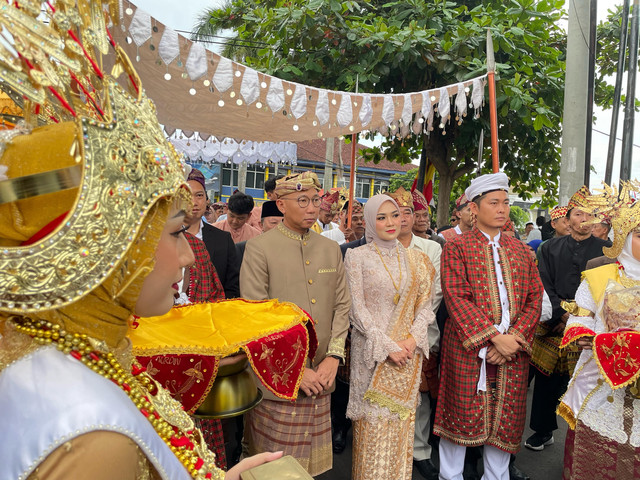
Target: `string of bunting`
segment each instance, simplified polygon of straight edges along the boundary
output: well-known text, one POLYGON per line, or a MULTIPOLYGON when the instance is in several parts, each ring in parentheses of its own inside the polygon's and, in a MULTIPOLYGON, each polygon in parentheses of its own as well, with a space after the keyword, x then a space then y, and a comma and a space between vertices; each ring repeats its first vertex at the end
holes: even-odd
POLYGON ((213 133, 220 138, 227 137, 259 141, 299 141, 348 135, 368 130, 399 137, 433 131, 437 126, 444 132, 452 120, 461 123, 471 108, 477 117, 484 103, 485 74, 440 88, 409 93, 395 94, 354 93, 322 89, 280 79, 260 72, 209 51, 200 43, 191 41, 129 2, 123 0, 121 28, 114 31, 116 39, 132 59, 150 98, 155 99, 160 121, 165 124, 178 125, 187 130, 213 133))

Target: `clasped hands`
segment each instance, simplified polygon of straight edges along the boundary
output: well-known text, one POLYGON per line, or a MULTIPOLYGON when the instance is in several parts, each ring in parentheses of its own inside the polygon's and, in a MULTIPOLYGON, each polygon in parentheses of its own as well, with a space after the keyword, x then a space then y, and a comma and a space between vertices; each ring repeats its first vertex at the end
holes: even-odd
POLYGON ((491 343, 488 347, 486 358, 487 362, 494 365, 502 365, 515 359, 518 352, 522 350, 526 342, 518 336, 510 334, 500 334, 491 338, 491 343))
POLYGON ((388 359, 394 364, 399 367, 406 365, 413 356, 415 352, 416 347, 416 343, 415 339, 411 336, 406 339, 395 343, 400 347, 400 351, 393 352, 388 355, 388 359))
POLYGON ((329 389, 333 385, 339 364, 339 359, 332 357, 326 357, 317 367, 315 370, 309 367, 305 368, 302 379, 300 384, 300 388, 307 396, 318 395, 324 391, 329 389))

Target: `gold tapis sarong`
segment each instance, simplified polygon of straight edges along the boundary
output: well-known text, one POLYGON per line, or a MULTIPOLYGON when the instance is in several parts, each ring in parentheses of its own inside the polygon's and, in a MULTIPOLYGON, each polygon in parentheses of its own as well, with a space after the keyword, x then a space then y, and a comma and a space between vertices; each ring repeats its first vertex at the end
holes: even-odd
POLYGON ((412 476, 413 449, 415 422, 415 411, 405 420, 400 420, 396 417, 384 419, 369 420, 365 418, 353 421, 353 439, 352 480, 380 480, 384 479, 403 480, 410 480, 412 476))

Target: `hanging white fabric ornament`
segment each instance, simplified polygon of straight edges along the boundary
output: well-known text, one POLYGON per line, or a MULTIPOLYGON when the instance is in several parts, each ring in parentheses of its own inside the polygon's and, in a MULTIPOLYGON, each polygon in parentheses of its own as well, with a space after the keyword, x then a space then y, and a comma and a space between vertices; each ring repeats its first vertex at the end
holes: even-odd
POLYGON ((384 124, 378 128, 378 132, 383 136, 387 137, 389 133, 389 129, 387 125, 385 124, 384 124))
POLYGON ((473 80, 473 86, 471 98, 471 102, 473 106, 474 110, 474 118, 478 118, 480 114, 480 111, 484 103, 484 78, 477 78, 473 80))
POLYGON ((220 145, 220 154, 228 158, 230 158, 236 154, 238 150, 238 143, 234 139, 230 138, 225 138, 220 145))
POLYGON ((423 117, 422 116, 421 112, 416 112, 416 113, 413 118, 413 121, 412 130, 415 135, 420 135, 424 130, 425 125, 425 121, 423 117))
POLYGON ((328 98, 328 94, 326 90, 319 90, 318 99, 316 104, 316 108, 315 113, 318 120, 320 126, 324 125, 329 121, 330 115, 329 102, 328 98))
POLYGON ((193 82, 207 73, 207 64, 206 51, 203 45, 193 41, 185 66, 189 77, 193 82))
POLYGON ((402 114, 401 118, 404 125, 408 128, 411 122, 413 112, 412 97, 410 94, 403 94, 404 102, 402 114))
POLYGON ((455 102, 456 116, 456 120, 460 126, 462 122, 467 113, 467 101, 465 88, 463 83, 458 84, 458 88, 455 102))
POLYGON ((133 40, 138 47, 142 46, 147 41, 151 38, 152 34, 151 19, 150 15, 143 10, 138 8, 135 13, 129 26, 129 32, 133 40))
POLYGON ((215 87, 219 92, 224 92, 231 88, 233 84, 233 62, 226 58, 220 56, 218 62, 217 67, 212 79, 215 87))
POLYGON ((360 109, 359 116, 360 122, 363 127, 367 126, 371 122, 373 112, 372 108, 371 99, 370 95, 365 94, 362 98, 362 104, 360 109))
POLYGON ((178 36, 177 32, 166 26, 158 47, 158 52, 160 57, 165 64, 168 65, 177 58, 180 52, 178 36))
POLYGON ((395 108, 393 99, 393 95, 384 95, 383 109, 382 110, 381 116, 385 126, 390 125, 393 121, 395 117, 395 108))
POLYGON ((296 88, 290 104, 290 111, 296 119, 298 119, 305 115, 307 110, 307 96, 306 87, 301 84, 296 84, 296 88))
MULTIPOLYGON (((433 128, 434 119, 434 115, 435 111, 432 104, 430 103, 430 108, 428 114, 426 118, 426 124, 427 122, 426 131, 428 132, 433 131, 434 127, 433 128)), ((429 102, 431 102, 430 98, 429 102)))
POLYGON ((266 101, 272 112, 276 112, 281 110, 285 104, 284 90, 282 80, 276 77, 271 77, 271 80, 268 93, 267 94, 266 101))
POLYGON ((338 123, 340 127, 345 127, 352 123, 353 119, 352 103, 351 96, 344 92, 341 96, 341 101, 338 112, 336 118, 338 123))
POLYGON ((446 87, 440 88, 440 96, 438 106, 438 112, 440 116, 441 122, 440 126, 444 129, 446 124, 450 117, 450 99, 448 91, 446 87))
POLYGON ((253 103, 258 99, 260 94, 259 83, 259 79, 257 71, 246 66, 242 80, 240 92, 245 101, 247 105, 251 105, 253 103))

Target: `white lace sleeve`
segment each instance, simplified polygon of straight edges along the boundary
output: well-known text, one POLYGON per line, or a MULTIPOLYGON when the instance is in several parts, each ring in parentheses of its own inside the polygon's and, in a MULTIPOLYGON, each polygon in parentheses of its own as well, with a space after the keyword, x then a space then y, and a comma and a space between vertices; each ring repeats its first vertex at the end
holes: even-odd
MULTIPOLYGON (((583 280, 577 290, 575 296, 576 304, 580 307, 595 313, 597 309, 597 307, 593 298, 587 281, 583 280)), ((590 316, 580 316, 570 315, 570 316, 567 322, 567 328, 575 324, 582 325, 593 330, 595 329, 596 319, 590 316)))
POLYGON ((352 249, 347 251, 345 258, 345 268, 352 299, 352 305, 350 313, 351 325, 366 338, 364 349, 364 361, 367 368, 373 368, 376 362, 384 362, 390 353, 402 350, 384 331, 379 328, 367 306, 365 299, 362 265, 360 256, 366 252, 352 249))

